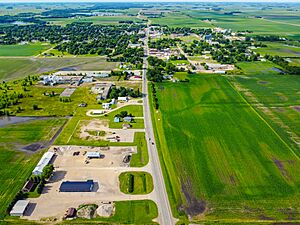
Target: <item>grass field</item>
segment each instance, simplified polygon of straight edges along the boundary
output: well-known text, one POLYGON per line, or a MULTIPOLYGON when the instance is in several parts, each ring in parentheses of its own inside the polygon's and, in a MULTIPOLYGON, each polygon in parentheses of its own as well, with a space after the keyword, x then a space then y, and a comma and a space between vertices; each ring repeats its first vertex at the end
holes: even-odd
POLYGON ((153 189, 153 182, 152 178, 150 174, 145 172, 125 172, 121 174, 120 173, 119 179, 120 185, 120 189, 123 193, 128 194, 149 194, 153 189))
POLYGON ((106 59, 102 57, 80 57, 48 58, 19 58, 5 57, 0 59, 0 80, 11 80, 25 77, 29 75, 33 75, 38 74, 45 72, 57 70, 65 68, 73 68, 79 70, 109 70, 114 69, 118 67, 118 62, 106 62, 106 59))
MULTIPOLYGON (((286 36, 290 38, 297 38, 300 33, 300 26, 292 24, 294 23, 289 24, 288 22, 284 23, 279 23, 263 19, 255 18, 251 15, 244 14, 232 16, 233 15, 225 15, 224 12, 203 11, 190 11, 184 12, 188 15, 195 19, 203 20, 208 19, 212 20, 212 25, 221 27, 227 29, 231 29, 234 31, 243 31, 247 30, 252 31, 256 34, 265 35, 272 35, 270 34, 286 36)), ((280 14, 276 16, 280 17, 280 14)), ((257 16, 257 14, 254 15, 257 16)))
POLYGON ((46 44, 36 43, 34 44, 28 44, 20 45, 22 44, 16 45, 0 45, 0 56, 34 56, 39 54, 52 47, 50 46, 52 45, 45 43, 46 44))
POLYGON ((48 119, 46 120, 37 120, 18 124, 5 126, 0 128, 0 194, 0 215, 4 216, 6 209, 17 193, 22 187, 27 179, 30 175, 37 162, 43 153, 41 152, 30 154, 16 150, 22 146, 37 142, 49 140, 58 128, 62 125, 65 120, 63 119, 48 119))
POLYGON ((75 22, 91 22, 96 25, 115 25, 120 24, 119 21, 132 21, 137 22, 142 21, 137 18, 138 17, 132 16, 127 16, 123 15, 125 16, 97 16, 81 18, 55 18, 51 19, 47 18, 46 20, 52 25, 60 25, 64 26, 67 24, 69 24, 75 22))
MULTIPOLYGON (((299 184, 300 180, 299 173, 300 159, 286 143, 278 135, 266 121, 234 90, 225 77, 212 75, 189 75, 190 82, 185 84, 177 83, 165 83, 156 85, 160 108, 158 112, 153 112, 153 122, 156 128, 156 136, 168 192, 173 211, 176 216, 184 215, 183 211, 187 214, 192 215, 195 221, 208 221, 212 220, 225 221, 236 221, 259 220, 266 217, 274 219, 289 219, 289 207, 294 212, 299 210, 299 184), (200 217, 196 215, 205 212, 200 217)), ((294 218, 299 220, 299 215, 295 213, 294 218)))
POLYGON ((166 25, 172 27, 192 27, 190 28, 213 27, 208 23, 206 23, 202 21, 199 19, 192 18, 187 16, 187 15, 180 13, 166 13, 164 17, 158 18, 152 18, 150 19, 154 25, 155 24, 166 25))
POLYGON ((257 62, 251 63, 245 62, 237 63, 237 66, 241 68, 247 75, 257 75, 258 73, 261 75, 278 75, 279 73, 279 71, 275 68, 281 69, 281 67, 271 62, 267 61, 265 62, 257 62))
POLYGON ((285 43, 270 42, 266 42, 267 47, 255 49, 254 51, 261 54, 262 55, 267 55, 265 54, 272 55, 277 55, 283 57, 300 57, 300 47, 298 46, 288 45, 285 43))
POLYGON ((96 224, 94 223, 108 224, 158 224, 151 221, 158 216, 158 211, 156 205, 153 201, 147 200, 139 200, 137 201, 127 201, 115 202, 116 210, 115 214, 109 218, 98 217, 93 219, 78 219, 70 221, 66 220, 61 224, 96 224))

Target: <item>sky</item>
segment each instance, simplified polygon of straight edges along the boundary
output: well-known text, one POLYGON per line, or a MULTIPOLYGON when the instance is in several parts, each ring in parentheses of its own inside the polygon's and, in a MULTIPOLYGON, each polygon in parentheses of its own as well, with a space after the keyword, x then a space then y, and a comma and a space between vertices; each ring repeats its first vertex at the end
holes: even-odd
POLYGON ((262 2, 260 3, 267 2, 282 2, 280 3, 287 2, 299 2, 300 4, 300 0, 0 0, 0 3, 8 3, 27 2, 262 2))

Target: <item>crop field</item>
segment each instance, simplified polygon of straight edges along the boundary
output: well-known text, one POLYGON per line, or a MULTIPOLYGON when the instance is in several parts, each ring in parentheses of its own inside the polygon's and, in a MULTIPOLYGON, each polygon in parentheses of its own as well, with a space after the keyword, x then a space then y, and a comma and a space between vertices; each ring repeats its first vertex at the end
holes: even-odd
POLYGON ((261 54, 262 55, 267 55, 265 54, 272 55, 277 55, 283 57, 300 57, 300 47, 298 46, 288 45, 284 43, 268 42, 266 42, 267 47, 260 48, 253 50, 256 52, 261 54))
POLYGON ((0 59, 0 80, 11 80, 25 77, 29 75, 40 74, 40 73, 52 71, 61 69, 66 68, 80 70, 110 70, 116 68, 119 64, 116 62, 106 62, 106 59, 103 57, 80 57, 48 58, 19 58, 5 57, 0 59))
MULTIPOLYGON (((299 184, 300 180, 299 173, 300 159, 296 154, 273 129, 271 125, 258 114, 244 99, 223 76, 207 75, 189 75, 190 82, 185 84, 177 83, 165 83, 157 85, 157 93, 159 101, 159 112, 153 112, 156 135, 169 196, 175 215, 179 216, 185 213, 192 216, 194 220, 211 220, 226 221, 259 220, 264 218, 287 219, 291 216, 289 209, 294 212, 299 211, 299 184)), ((293 214, 293 218, 299 219, 299 214, 293 214)))
POLYGON ((227 29, 231 29, 235 31, 243 31, 247 30, 252 31, 256 34, 263 35, 268 35, 273 34, 292 37, 296 38, 300 33, 300 27, 296 24, 279 23, 275 21, 272 21, 258 18, 248 17, 240 15, 230 16, 232 15, 226 15, 222 12, 198 11, 185 12, 193 18, 201 20, 209 19, 212 20, 212 25, 221 27, 227 29))
MULTIPOLYGON (((271 120, 277 121, 280 119, 286 125, 290 128, 290 130, 298 136, 300 136, 300 121, 299 116, 300 112, 299 104, 300 106, 300 99, 299 95, 300 85, 297 76, 289 75, 274 75, 273 72, 267 73, 261 73, 258 69, 256 72, 252 71, 252 65, 258 66, 257 63, 253 63, 240 63, 239 66, 246 72, 245 76, 234 77, 234 81, 235 81, 243 87, 242 92, 246 99, 251 103, 255 104, 258 102, 262 104, 268 108, 259 109, 257 110, 261 110, 264 115, 264 111, 268 114, 270 109, 272 114, 265 115, 266 119, 271 120)), ((281 127, 277 127, 277 132, 282 133, 285 129, 281 127)), ((300 155, 299 148, 298 150, 298 155, 300 155)), ((296 143, 291 143, 292 145, 296 143)), ((290 141, 289 139, 286 141, 290 141)))
POLYGON ((155 24, 166 25, 172 27, 192 27, 190 28, 213 27, 208 23, 206 23, 202 21, 199 19, 192 18, 180 13, 167 13, 169 14, 165 14, 165 16, 160 18, 151 18, 151 21, 155 24))
POLYGON ((119 179, 120 185, 120 189, 123 193, 128 194, 146 194, 150 193, 153 189, 153 182, 152 178, 150 174, 146 172, 125 172, 121 174, 120 173, 119 179))
POLYGON ((119 21, 132 21, 137 22, 142 21, 137 18, 138 17, 132 16, 92 16, 94 17, 78 18, 50 18, 52 19, 47 18, 46 20, 52 25, 60 25, 64 26, 67 24, 69 24, 75 22, 91 22, 96 25, 115 25, 120 24, 119 21))
POLYGON ((39 54, 52 47, 51 46, 51 45, 46 43, 42 44, 41 43, 37 43, 35 44, 26 44, 20 45, 22 44, 14 45, 0 45, 0 56, 34 56, 39 54))
POLYGON ((4 215, 9 204, 13 199, 17 193, 22 187, 32 171, 42 154, 42 151, 34 154, 16 150, 23 146, 28 145, 35 142, 39 142, 49 140, 58 128, 62 125, 65 120, 63 119, 44 119, 42 120, 38 120, 6 126, 0 128, 0 193, 0 215, 4 215))

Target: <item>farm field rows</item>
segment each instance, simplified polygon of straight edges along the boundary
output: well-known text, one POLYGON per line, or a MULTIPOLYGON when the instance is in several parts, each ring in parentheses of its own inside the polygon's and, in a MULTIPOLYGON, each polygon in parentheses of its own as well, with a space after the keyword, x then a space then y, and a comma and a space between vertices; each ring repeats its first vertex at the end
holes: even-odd
POLYGON ((101 57, 74 57, 52 58, 20 58, 4 57, 0 59, 0 80, 11 80, 25 77, 29 75, 39 74, 45 72, 57 70, 65 68, 75 68, 78 70, 110 70, 116 68, 118 64, 117 62, 106 62, 105 58, 101 57))
MULTIPOLYGON (((165 83, 156 85, 160 108, 158 112, 153 112, 155 126, 157 130, 157 138, 166 179, 169 196, 175 215, 182 215, 182 210, 189 215, 194 216, 204 212, 204 216, 192 218, 196 221, 215 220, 227 221, 244 220, 259 220, 265 217, 277 219, 288 219, 289 206, 295 211, 299 210, 299 183, 298 168, 300 164, 299 157, 293 151, 278 135, 240 95, 229 83, 225 77, 210 75, 189 75, 190 82, 185 84, 175 83, 165 83)), ((299 219, 296 214, 295 219, 299 219)))

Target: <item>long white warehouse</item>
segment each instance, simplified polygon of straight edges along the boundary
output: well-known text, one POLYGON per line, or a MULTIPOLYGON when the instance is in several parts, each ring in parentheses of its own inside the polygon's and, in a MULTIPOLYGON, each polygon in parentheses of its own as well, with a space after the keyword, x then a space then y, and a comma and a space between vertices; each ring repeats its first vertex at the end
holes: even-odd
POLYGON ((53 152, 46 152, 42 157, 37 166, 34 168, 33 173, 35 175, 41 175, 45 166, 48 165, 52 158, 53 158, 54 154, 53 152))

